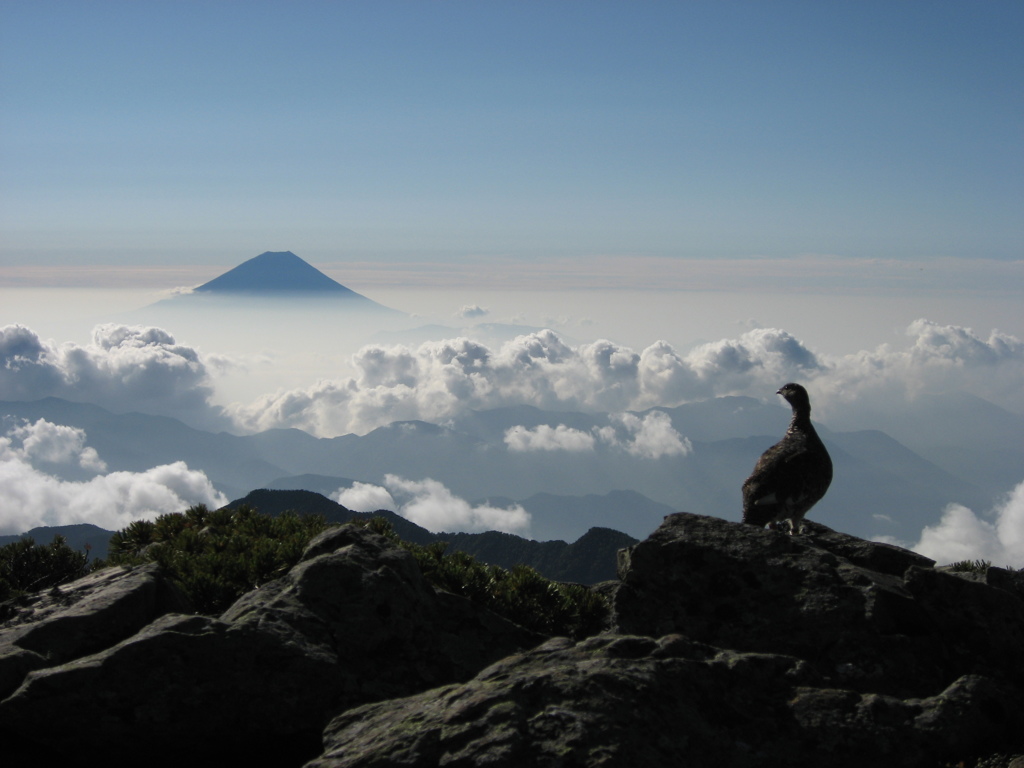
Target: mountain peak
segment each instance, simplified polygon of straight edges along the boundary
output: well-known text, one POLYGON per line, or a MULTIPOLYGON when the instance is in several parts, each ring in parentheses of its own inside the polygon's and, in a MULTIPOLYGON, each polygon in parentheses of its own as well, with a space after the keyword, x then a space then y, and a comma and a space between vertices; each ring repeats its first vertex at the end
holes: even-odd
POLYGON ((330 293, 351 298, 365 298, 335 281, 290 251, 280 252, 266 252, 245 262, 212 280, 196 288, 195 292, 214 293, 282 294, 287 293, 330 293))

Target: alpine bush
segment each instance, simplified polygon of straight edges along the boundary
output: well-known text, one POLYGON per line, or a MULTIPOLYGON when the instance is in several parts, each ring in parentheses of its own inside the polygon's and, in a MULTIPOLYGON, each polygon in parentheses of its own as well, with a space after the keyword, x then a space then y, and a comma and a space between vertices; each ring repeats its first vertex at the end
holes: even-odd
POLYGON ((30 536, 0 547, 0 602, 25 593, 40 591, 58 586, 84 576, 88 571, 87 554, 70 548, 64 537, 57 535, 49 545, 37 545, 30 536))
MULTIPOLYGON (((107 560, 92 563, 92 569, 113 565, 133 566, 151 562, 159 563, 200 614, 218 615, 243 595, 284 574, 299 561, 308 542, 328 526, 322 516, 287 512, 279 516, 263 514, 248 506, 212 511, 200 504, 183 512, 163 515, 151 521, 137 520, 111 535, 107 560)), ((385 517, 353 520, 384 536, 413 555, 426 579, 436 588, 463 596, 522 626, 547 635, 564 635, 580 639, 603 630, 609 611, 606 599, 586 586, 551 581, 524 564, 509 569, 484 564, 464 552, 448 552, 445 541, 423 546, 401 540, 385 517)), ((37 591, 78 578, 88 573, 86 555, 70 549, 60 536, 49 546, 37 546, 29 538, 0 548, 0 600, 22 592, 37 591)))
POLYGON ((979 559, 977 560, 965 560, 953 562, 948 566, 950 570, 954 572, 971 573, 977 573, 984 574, 991 565, 991 561, 979 559))
POLYGON ((608 603, 602 596, 583 585, 561 583, 547 579, 530 566, 516 565, 510 570, 492 565, 485 565, 472 556, 462 552, 446 553, 446 542, 434 542, 425 546, 400 540, 388 519, 378 517, 353 522, 370 528, 412 553, 428 581, 437 588, 463 596, 524 627, 548 635, 563 635, 578 639, 598 633, 604 628, 609 612, 608 603))
POLYGON ((204 505, 196 505, 181 513, 165 514, 152 521, 135 521, 110 538, 108 564, 129 566, 149 562, 158 562, 190 600, 199 613, 214 615, 221 613, 242 595, 284 575, 299 559, 307 543, 327 526, 324 517, 316 515, 298 515, 290 511, 276 517, 260 513, 248 506, 211 511, 204 505))

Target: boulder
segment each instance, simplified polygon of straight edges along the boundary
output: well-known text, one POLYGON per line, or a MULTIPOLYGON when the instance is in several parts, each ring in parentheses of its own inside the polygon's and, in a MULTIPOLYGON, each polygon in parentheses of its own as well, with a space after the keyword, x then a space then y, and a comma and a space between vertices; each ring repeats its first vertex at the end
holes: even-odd
POLYGON ((461 765, 467 768, 518 768, 522 766, 644 766, 689 765, 728 768, 805 765, 859 768, 866 765, 937 766, 954 757, 971 754, 1006 739, 1011 713, 1020 709, 1013 686, 988 678, 965 676, 934 697, 911 699, 825 688, 804 660, 780 654, 739 653, 698 643, 676 634, 658 638, 607 634, 575 643, 561 638, 495 664, 470 681, 402 699, 358 707, 335 718, 325 731, 325 752, 305 768, 335 768, 461 765))
POLYGON ((491 662, 544 640, 453 595, 438 595, 423 578, 411 554, 363 528, 344 526, 329 530, 310 543, 302 559, 286 576, 244 596, 219 618, 169 613, 132 636, 100 652, 29 673, 23 685, 0 705, 0 722, 7 736, 51 749, 67 758, 114 745, 129 753, 146 754, 146 765, 217 765, 254 762, 279 766, 298 765, 319 752, 322 729, 332 714, 359 704, 394 697, 469 678, 491 662))
POLYGON ((537 645, 545 639, 471 603, 468 599, 436 590, 426 581, 412 555, 383 537, 357 526, 345 525, 324 532, 310 543, 302 559, 286 577, 244 596, 220 618, 236 626, 249 626, 291 642, 300 642, 337 665, 337 675, 342 678, 337 706, 398 696, 455 681, 468 679, 487 665, 515 651, 537 645))
POLYGON ((1017 655, 1024 639, 1024 601, 1013 573, 992 569, 981 577, 935 569, 933 561, 894 546, 863 541, 808 522, 807 534, 796 536, 682 512, 668 517, 652 537, 620 553, 620 584, 602 587, 614 601, 613 627, 606 633, 575 643, 560 638, 498 662, 467 682, 408 697, 365 705, 338 715, 325 730, 324 753, 306 768, 354 766, 625 766, 644 765, 771 766, 956 765, 1003 749, 1021 751, 1024 728, 1024 668, 1017 655))
POLYGON ((0 627, 0 700, 17 688, 29 671, 58 664, 102 650, 132 635, 165 613, 191 611, 187 600, 168 579, 164 578, 158 566, 148 565, 134 568, 111 567, 45 592, 8 601, 3 607, 4 620, 0 627))
POLYGON ((932 560, 888 544, 868 542, 808 521, 805 535, 796 536, 698 515, 672 514, 650 538, 620 554, 621 584, 614 596, 614 627, 618 632, 654 636, 680 632, 695 640, 742 652, 779 653, 805 659, 825 683, 837 688, 907 697, 937 695, 961 676, 973 674, 1006 678, 1015 685, 1024 687, 1024 666, 1015 660, 1024 644, 1024 601, 1018 592, 934 568, 932 560))
POLYGON ((1024 751, 1024 667, 1017 656, 1024 642, 1024 576, 1004 568, 960 575, 895 546, 863 541, 812 523, 797 537, 693 514, 671 514, 652 536, 619 554, 619 580, 595 587, 614 607, 607 631, 579 641, 541 637, 427 583, 410 553, 364 528, 346 525, 323 532, 285 576, 245 595, 219 617, 191 615, 156 567, 95 573, 91 581, 30 598, 0 628, 0 677, 10 689, 0 708, 5 767, 56 764, 97 756, 113 765, 415 766, 615 766, 658 765, 771 766, 956 765, 1003 768, 1024 751), (136 581, 132 593, 156 589, 150 602, 112 596, 136 581))

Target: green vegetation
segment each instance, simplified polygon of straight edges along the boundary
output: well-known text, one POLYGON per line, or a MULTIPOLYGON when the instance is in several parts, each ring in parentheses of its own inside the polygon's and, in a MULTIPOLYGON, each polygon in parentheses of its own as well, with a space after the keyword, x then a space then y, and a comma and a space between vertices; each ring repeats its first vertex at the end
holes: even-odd
POLYGON ((56 536, 49 545, 36 545, 31 536, 0 547, 0 602, 27 593, 36 592, 55 587, 83 576, 88 572, 87 555, 68 546, 63 536, 56 536))
POLYGON ((155 561, 163 567, 200 613, 212 615, 221 613, 243 594, 285 574, 297 562, 310 539, 327 527, 323 517, 315 515, 304 516, 288 513, 275 517, 262 514, 247 506, 211 511, 199 504, 183 512, 163 515, 152 521, 135 521, 111 537, 107 564, 131 566, 155 561))
MULTIPOLYGON (((180 513, 162 515, 153 521, 137 520, 111 536, 108 559, 91 564, 93 569, 112 565, 133 566, 151 562, 160 564, 201 614, 214 615, 221 613, 242 595, 288 572, 299 560, 308 542, 328 526, 322 516, 287 513, 277 516, 262 514, 248 506, 212 511, 200 504, 180 513)), ((603 630, 610 609, 605 599, 585 586, 551 581, 528 566, 518 565, 510 569, 485 564, 462 552, 447 553, 444 541, 425 546, 402 541, 386 518, 355 521, 412 553, 427 580, 439 589, 461 595, 522 626, 547 635, 563 635, 580 638, 603 630)), ((83 576, 89 571, 85 554, 71 550, 60 536, 49 546, 36 546, 29 538, 0 549, 0 600, 24 592, 42 590, 83 576)))
POLYGON ((991 561, 983 560, 965 560, 952 563, 948 566, 949 570, 955 572, 979 573, 984 574, 992 564, 991 561))
MULTIPOLYGON (((954 562, 943 567, 953 572, 978 574, 984 576, 989 568, 993 566, 992 561, 981 559, 975 560, 966 560, 954 562)), ((1002 570, 1013 572, 1018 572, 1022 570, 1011 565, 1007 564, 1002 566, 1002 570)))
POLYGON ((609 613, 609 606, 604 598, 585 586, 551 581, 528 566, 518 565, 509 570, 496 566, 483 564, 470 555, 460 552, 446 554, 447 544, 439 541, 426 546, 401 541, 386 518, 354 521, 390 539, 413 554, 427 580, 437 588, 463 596, 524 627, 548 635, 562 635, 579 638, 595 634, 603 629, 609 613))

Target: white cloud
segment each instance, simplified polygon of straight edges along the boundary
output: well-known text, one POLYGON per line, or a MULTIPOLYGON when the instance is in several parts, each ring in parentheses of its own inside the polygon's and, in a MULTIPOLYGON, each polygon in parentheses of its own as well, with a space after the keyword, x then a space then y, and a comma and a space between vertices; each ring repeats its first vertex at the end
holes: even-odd
POLYGON ((441 482, 429 478, 422 480, 410 480, 389 473, 385 478, 385 487, 356 482, 351 489, 340 489, 331 497, 355 511, 374 511, 382 508, 391 509, 410 521, 433 532, 475 532, 495 530, 523 535, 529 532, 530 514, 518 504, 505 508, 495 507, 485 504, 475 506, 455 495, 441 482), (362 505, 363 509, 349 504, 348 500, 362 505), (390 498, 391 504, 377 503, 390 498))
POLYGON ((7 458, 21 459, 31 463, 37 461, 53 464, 73 464, 87 470, 102 472, 106 470, 106 464, 99 457, 95 449, 85 445, 86 435, 84 430, 73 427, 54 424, 44 419, 40 419, 31 424, 26 422, 11 428, 4 437, 0 437, 0 459, 7 458))
POLYGON ((666 456, 687 455, 692 451, 692 443, 673 428, 670 417, 662 411, 653 411, 642 417, 628 413, 609 414, 610 425, 586 432, 568 427, 563 424, 553 427, 543 424, 531 429, 521 425, 509 429, 505 432, 504 441, 510 451, 517 452, 540 451, 557 451, 580 452, 593 451, 599 442, 641 458, 656 459, 666 456))
POLYGON ((998 566, 1024 567, 1024 482, 1022 482, 999 504, 993 509, 988 521, 961 504, 951 504, 946 508, 940 521, 936 526, 925 527, 917 544, 912 549, 943 564, 964 560, 987 560, 998 566))
POLYGON ((489 314, 489 309, 477 305, 465 305, 456 313, 456 317, 464 319, 472 319, 485 316, 489 314))
POLYGON ((367 483, 355 482, 350 488, 340 488, 330 497, 343 506, 355 512, 372 512, 383 509, 393 511, 398 507, 394 499, 386 488, 367 483))
MULTIPOLYGON (((675 372, 677 380, 662 373, 667 388, 653 393, 670 400, 738 394, 754 394, 763 395, 765 391, 773 392, 781 385, 791 380, 809 381, 826 372, 827 367, 814 352, 786 331, 772 328, 757 328, 744 333, 737 339, 727 339, 698 346, 683 359, 675 372)), ((665 350, 660 353, 671 363, 671 355, 665 350)), ((660 368, 663 372, 667 365, 663 360, 660 368)), ((661 402, 652 404, 668 405, 671 403, 661 402)))
POLYGON ((919 319, 910 324, 907 330, 908 335, 915 336, 916 340, 910 353, 912 358, 920 362, 942 361, 943 365, 961 365, 973 362, 992 365, 1008 360, 1020 360, 1024 350, 1024 343, 1011 336, 993 331, 987 340, 981 339, 969 328, 957 326, 945 326, 923 319, 919 319))
POLYGON ((941 325, 925 319, 917 319, 909 325, 906 334, 914 340, 908 349, 899 350, 883 344, 872 351, 863 351, 830 359, 825 371, 814 380, 821 405, 827 407, 833 404, 844 405, 865 400, 878 404, 890 404, 912 399, 925 392, 967 391, 1019 412, 1024 410, 1024 388, 1019 387, 1024 375, 1024 343, 1015 337, 993 330, 986 339, 965 326, 941 325))
POLYGON ((225 505, 228 499, 215 490, 203 472, 189 469, 184 462, 158 466, 142 472, 115 472, 97 475, 86 481, 65 481, 38 468, 37 463, 75 463, 97 471, 105 465, 96 452, 85 445, 86 434, 81 430, 40 420, 31 425, 13 427, 0 441, 0 533, 22 533, 35 527, 89 523, 112 530, 123 527, 133 520, 182 510, 193 504, 203 503, 216 507, 225 505))
POLYGON ((346 380, 322 381, 311 387, 268 395, 247 406, 235 405, 231 410, 240 428, 251 430, 293 426, 324 436, 353 432, 362 433, 398 420, 421 419, 438 423, 468 409, 486 409, 527 403, 541 409, 616 412, 674 405, 719 394, 754 394, 760 397, 792 379, 807 379, 825 369, 814 354, 791 335, 775 329, 756 329, 738 338, 700 347, 683 357, 664 341, 657 342, 639 354, 627 347, 603 340, 571 347, 551 329, 522 335, 494 349, 466 338, 427 342, 417 348, 368 346, 351 359, 358 374, 346 380))
POLYGON ((503 437, 509 450, 514 452, 547 451, 585 452, 594 450, 595 438, 592 434, 560 424, 553 428, 548 425, 539 425, 533 430, 521 425, 508 429, 503 437))
POLYGON ((465 500, 456 496, 443 484, 432 479, 417 481, 408 480, 394 475, 386 475, 385 482, 394 495, 411 497, 402 503, 398 512, 407 519, 431 531, 485 531, 494 530, 512 533, 525 534, 529 531, 530 515, 523 507, 517 504, 507 508, 494 507, 486 504, 474 506, 465 500))
POLYGON ((195 349, 179 344, 164 330, 152 327, 105 324, 94 328, 90 344, 83 346, 71 343, 58 344, 43 340, 30 329, 20 325, 10 325, 0 328, 0 390, 8 400, 32 400, 53 396, 81 402, 89 402, 121 412, 132 410, 176 416, 196 424, 212 425, 221 423, 216 409, 209 405, 213 390, 206 366, 195 349))
POLYGON ((602 439, 621 447, 629 453, 641 458, 656 459, 666 456, 685 456, 693 451, 691 442, 673 428, 670 417, 662 411, 652 411, 642 418, 630 413, 615 414, 610 417, 613 423, 618 425, 629 435, 625 440, 621 440, 613 427, 604 428, 601 432, 602 439))
MULTIPOLYGON (((815 351, 781 328, 758 328, 681 353, 666 341, 657 341, 640 351, 605 340, 572 346, 552 330, 530 333, 493 347, 463 337, 423 343, 416 347, 370 345, 351 357, 352 376, 321 380, 307 386, 265 394, 250 403, 229 405, 226 414, 210 403, 213 392, 210 372, 230 364, 216 356, 203 357, 161 329, 115 325, 97 326, 90 344, 83 346, 44 341, 26 327, 14 325, 0 329, 0 389, 9 400, 54 396, 95 403, 121 412, 131 410, 175 416, 195 426, 223 429, 225 416, 242 432, 293 426, 319 436, 364 433, 395 421, 420 419, 440 424, 470 409, 478 410, 527 404, 543 409, 609 413, 644 411, 722 395, 744 395, 767 399, 785 381, 802 381, 810 390, 818 418, 828 419, 831 412, 852 415, 858 402, 896 406, 922 392, 968 391, 1016 411, 1024 411, 1024 342, 993 330, 986 338, 965 327, 938 324, 921 318, 908 327, 910 342, 905 349, 882 347, 834 357, 815 351)), ((516 438, 526 441, 549 437, 538 434, 516 438)))
POLYGON ((322 381, 312 387, 269 395, 248 406, 235 405, 231 410, 238 424, 246 430, 288 426, 306 429, 318 435, 365 432, 397 420, 420 419, 439 423, 467 409, 482 409, 526 403, 542 408, 566 408, 578 410, 623 410, 635 398, 638 387, 637 364, 639 356, 629 349, 604 340, 571 348, 554 332, 547 330, 517 337, 495 350, 466 338, 426 342, 417 348, 368 346, 351 359, 358 374, 346 380, 322 381))

